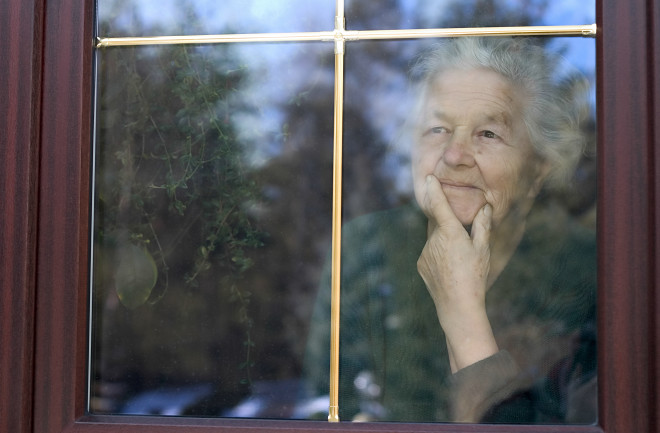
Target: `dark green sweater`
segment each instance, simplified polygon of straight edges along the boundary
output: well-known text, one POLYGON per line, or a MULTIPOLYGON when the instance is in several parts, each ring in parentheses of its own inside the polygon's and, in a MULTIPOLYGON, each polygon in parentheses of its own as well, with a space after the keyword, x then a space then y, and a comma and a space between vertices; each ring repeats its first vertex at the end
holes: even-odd
MULTIPOLYGON (((415 266, 426 240, 427 220, 417 208, 410 206, 360 217, 345 225, 342 236, 339 411, 341 420, 363 419, 416 422, 453 421, 527 423, 594 422, 595 418, 592 407, 595 403, 595 326, 596 252, 594 235, 563 217, 543 212, 530 215, 527 231, 510 262, 486 295, 488 312, 501 353, 451 375, 444 334, 439 324, 433 302, 415 266)), ((310 330, 304 376, 313 395, 327 394, 329 384, 330 280, 329 267, 323 279, 310 330)))

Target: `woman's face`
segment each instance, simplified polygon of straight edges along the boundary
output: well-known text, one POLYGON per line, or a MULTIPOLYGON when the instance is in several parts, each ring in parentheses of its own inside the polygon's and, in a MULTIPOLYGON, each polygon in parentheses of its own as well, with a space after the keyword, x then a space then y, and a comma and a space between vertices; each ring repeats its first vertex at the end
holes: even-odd
POLYGON ((531 207, 545 173, 544 166, 533 151, 522 116, 525 107, 523 94, 504 78, 495 72, 483 69, 468 70, 451 70, 440 73, 430 84, 422 109, 412 157, 413 178, 416 201, 423 207, 426 192, 425 179, 430 174, 435 176, 442 185, 442 189, 456 217, 466 226, 470 225, 478 211, 488 202, 493 208, 493 227, 497 227, 509 214, 524 218, 531 207))

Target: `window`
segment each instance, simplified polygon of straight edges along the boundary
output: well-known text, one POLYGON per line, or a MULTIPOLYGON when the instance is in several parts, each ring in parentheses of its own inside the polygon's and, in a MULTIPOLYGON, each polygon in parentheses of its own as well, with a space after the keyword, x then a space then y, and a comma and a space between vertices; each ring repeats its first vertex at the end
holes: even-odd
MULTIPOLYGON (((40 196, 54 199, 41 201, 39 215, 39 252, 36 330, 34 424, 36 430, 46 425, 56 428, 71 425, 85 430, 89 422, 120 423, 127 421, 103 417, 80 418, 83 414, 85 351, 81 342, 85 341, 86 281, 85 260, 86 230, 78 225, 85 221, 88 185, 84 180, 87 156, 84 151, 89 123, 86 119, 89 105, 84 96, 87 82, 81 68, 90 54, 84 48, 84 35, 90 35, 89 15, 79 15, 84 11, 72 5, 53 5, 45 14, 46 29, 70 28, 81 32, 64 33, 63 38, 46 39, 44 50, 44 113, 55 113, 52 120, 44 115, 42 133, 43 141, 40 196), (56 66, 73 59, 72 67, 56 66), (48 110, 63 105, 67 110, 48 110), (63 50, 61 44, 76 51, 63 50), (47 144, 50 139, 59 146, 47 144), (68 180, 59 184, 55 179, 68 180), (49 297, 49 292, 60 296, 49 297)), ((628 214, 622 205, 627 200, 637 200, 638 208, 647 209, 646 194, 634 195, 625 191, 649 191, 650 168, 645 163, 637 165, 631 157, 622 161, 620 157, 629 142, 621 143, 620 134, 634 122, 650 125, 650 116, 643 109, 639 116, 630 116, 624 111, 618 112, 627 120, 624 125, 614 122, 600 126, 603 137, 617 137, 612 142, 605 138, 600 155, 601 165, 607 167, 613 178, 601 178, 601 190, 613 191, 612 196, 605 194, 600 206, 604 217, 600 227, 615 227, 611 230, 601 229, 602 246, 601 264, 605 261, 612 266, 600 266, 605 295, 612 294, 611 299, 605 299, 601 306, 612 320, 629 316, 620 310, 625 306, 633 307, 637 318, 651 320, 645 301, 652 278, 647 236, 642 228, 624 237, 620 227, 630 227, 624 222, 633 217, 637 227, 650 228, 648 219, 654 213, 628 214), (646 251, 634 266, 628 266, 622 251, 640 251, 646 251), (614 298, 621 302, 620 287, 632 287, 633 299, 613 305, 614 298), (638 300, 643 307, 634 307, 638 300), (638 174, 628 178, 627 173, 638 174)), ((645 379, 653 353, 635 351, 651 333, 646 320, 613 324, 605 319, 601 323, 606 341, 600 355, 606 366, 621 367, 608 369, 601 400, 602 428, 613 431, 621 426, 634 426, 646 430, 652 419, 640 415, 653 413, 649 406, 654 389, 645 379), (626 408, 626 404, 615 405, 614 386, 620 394, 641 396, 636 414, 626 408), (640 367, 633 372, 623 367, 623 355, 612 348, 613 343, 630 347, 624 356, 640 367), (627 341, 628 334, 638 336, 639 341, 627 341)), ((609 62, 631 49, 619 50, 622 33, 630 38, 638 37, 633 47, 643 47, 645 38, 629 30, 636 17, 609 4, 613 9, 602 8, 598 25, 616 32, 617 39, 604 32, 599 42, 613 50, 600 50, 601 61, 615 70, 600 70, 606 82, 600 85, 601 93, 628 107, 639 107, 630 101, 626 104, 627 93, 616 90, 625 83, 610 78, 614 71, 621 71, 620 62, 609 62), (618 12, 617 18, 627 24, 616 24, 613 12, 618 12)), ((646 57, 635 58, 641 71, 646 71, 646 57)), ((639 161, 647 161, 646 147, 639 146, 639 161)), ((139 421, 146 423, 183 422, 158 419, 139 421)), ((237 424, 217 421, 218 428, 237 424)), ((639 140, 643 143, 650 142, 651 138, 644 135, 639 140)), ((245 421, 245 425, 256 427, 263 424, 245 421)), ((189 420, 182 423, 195 424, 199 421, 189 420)), ((632 76, 644 83, 645 77, 632 76)), ((608 108, 601 107, 607 119, 608 108)), ((638 128, 643 135, 647 128, 638 128)), ((584 431, 592 428, 575 428, 584 431)))
MULTIPOLYGON (((348 5, 346 21, 350 31, 318 32, 331 22, 332 11, 295 4, 296 13, 277 18, 289 5, 248 5, 243 15, 231 3, 212 7, 200 1, 187 4, 118 3, 99 2, 98 80, 95 125, 90 397, 90 413, 324 419, 336 375, 330 379, 331 313, 330 291, 341 264, 345 311, 338 321, 341 328, 339 406, 345 419, 444 421, 469 418, 450 415, 451 400, 444 379, 450 376, 446 353, 430 349, 445 347, 434 310, 427 310, 428 321, 412 321, 432 303, 413 263, 395 265, 403 258, 385 254, 384 226, 374 234, 356 228, 364 218, 381 218, 375 212, 388 209, 380 225, 397 223, 397 249, 416 257, 423 250, 418 243, 419 187, 410 188, 410 148, 421 148, 423 139, 407 136, 414 106, 405 71, 432 44, 433 28, 568 23, 559 4, 544 12, 541 4, 492 3, 348 5), (211 45, 189 46, 190 41, 207 42, 214 37, 188 35, 199 31, 231 34, 211 45), (377 395, 367 394, 357 383, 368 376, 377 395), (356 304, 387 304, 379 314, 371 307, 357 312, 356 304), (381 286, 393 294, 362 297, 381 286), (331 249, 342 251, 343 261, 327 259, 331 249), (271 30, 318 30, 305 33, 267 33, 271 30), (342 221, 331 221, 333 201, 337 214, 341 207, 342 221), (382 267, 366 257, 375 255, 384 255, 382 267), (112 34, 146 36, 130 38, 104 37, 112 34), (333 159, 333 105, 336 130, 333 159), (339 226, 348 230, 339 244, 339 226), (419 377, 438 384, 426 388, 419 377)), ((573 332, 591 335, 581 369, 595 376, 595 323, 589 324, 587 305, 595 304, 595 245, 569 257, 575 271, 566 271, 565 242, 535 241, 533 231, 548 231, 547 220, 565 220, 554 239, 563 239, 570 225, 595 235, 595 144, 591 138, 572 196, 544 193, 527 219, 529 229, 519 247, 495 241, 493 246, 520 251, 528 244, 543 254, 527 261, 517 252, 488 294, 489 313, 500 347, 507 348, 522 371, 539 370, 534 381, 541 384, 573 332), (552 268, 555 255, 570 279, 539 278, 532 268, 552 268), (524 314, 512 325, 496 311, 532 311, 540 304, 543 311, 524 314), (511 292, 512 287, 534 287, 533 294, 511 292)), ((577 37, 537 40, 548 51, 560 51, 578 61, 585 74, 594 76, 595 40, 588 37, 591 25, 542 29, 577 37)), ((535 422, 571 422, 570 409, 542 409, 549 393, 534 385, 535 422)), ((511 188, 520 178, 489 184, 504 167, 490 164, 498 152, 483 161, 484 188, 511 188)), ((592 406, 591 415, 581 414, 574 422, 595 422, 595 384, 580 406, 592 406)), ((508 78, 535 82, 524 90, 531 92, 553 66, 550 62, 533 78, 508 78)), ((594 20, 595 5, 586 3, 573 20, 594 20)), ((511 213, 495 199, 496 219, 507 221, 511 213)), ((532 48, 519 63, 544 61, 532 48)), ((485 50, 496 50, 495 39, 481 41, 485 50)), ((500 32, 524 33, 530 26, 500 32)), ((467 178, 458 169, 446 175, 467 178)), ((503 138, 506 130, 491 124, 503 138)), ((492 250, 493 260, 504 252, 492 250)))

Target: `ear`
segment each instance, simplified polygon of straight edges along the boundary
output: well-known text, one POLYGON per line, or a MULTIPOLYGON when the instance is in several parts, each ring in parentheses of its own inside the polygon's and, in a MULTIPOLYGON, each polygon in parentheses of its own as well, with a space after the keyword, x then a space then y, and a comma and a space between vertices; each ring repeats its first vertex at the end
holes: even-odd
POLYGON ((534 170, 536 172, 532 174, 532 180, 530 188, 528 195, 530 198, 534 198, 537 196, 544 184, 546 179, 550 173, 552 168, 551 164, 547 160, 543 159, 540 159, 536 162, 534 170))

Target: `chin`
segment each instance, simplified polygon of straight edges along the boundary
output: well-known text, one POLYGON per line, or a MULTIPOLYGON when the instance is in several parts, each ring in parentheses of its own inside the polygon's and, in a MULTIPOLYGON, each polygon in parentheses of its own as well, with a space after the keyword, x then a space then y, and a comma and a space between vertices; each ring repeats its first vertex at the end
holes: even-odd
POLYGON ((485 204, 470 204, 454 203, 450 200, 449 204, 457 218, 463 226, 471 226, 475 217, 479 211, 485 204))
POLYGON ((474 217, 470 218, 459 218, 460 223, 461 221, 462 226, 469 230, 467 231, 469 232, 470 230, 468 229, 472 226, 474 219, 474 217))

